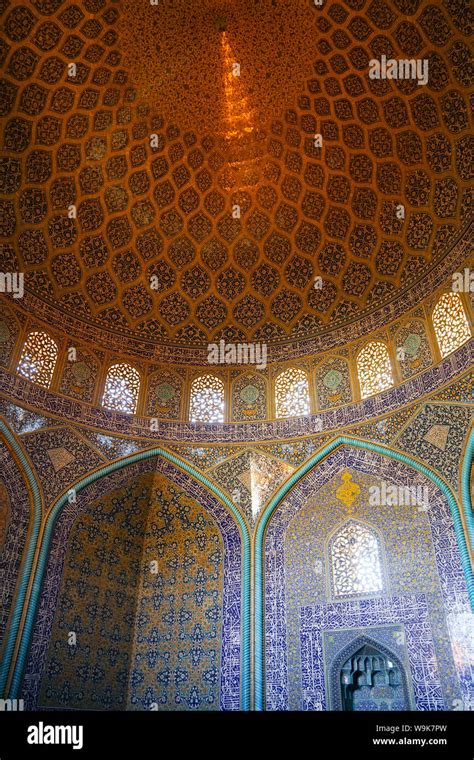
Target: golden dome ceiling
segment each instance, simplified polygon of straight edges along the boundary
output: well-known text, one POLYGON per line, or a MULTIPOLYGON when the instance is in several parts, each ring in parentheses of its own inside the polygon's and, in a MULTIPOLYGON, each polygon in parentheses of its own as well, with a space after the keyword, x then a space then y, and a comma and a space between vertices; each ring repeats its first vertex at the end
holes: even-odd
POLYGON ((467 44, 472 15, 463 0, 428 3, 417 0, 327 0, 321 9, 310 0, 214 3, 169 2, 156 7, 136 2, 38 0, 22 3, 0 0, 4 34, 0 99, 4 126, 0 176, 3 209, 1 229, 4 265, 25 272, 25 289, 36 297, 27 308, 39 303, 82 320, 85 335, 90 325, 161 344, 203 345, 214 338, 295 341, 350 323, 400 298, 435 264, 441 261, 467 225, 473 160, 467 91, 473 72, 467 44), (382 57, 429 59, 429 83, 425 88, 414 81, 369 79, 369 60, 382 57), (142 23, 154 13, 161 14, 161 27, 142 23), (132 6, 146 6, 140 28, 132 6), (249 15, 240 19, 235 9, 245 7, 249 15), (173 36, 176 13, 182 19, 173 36))

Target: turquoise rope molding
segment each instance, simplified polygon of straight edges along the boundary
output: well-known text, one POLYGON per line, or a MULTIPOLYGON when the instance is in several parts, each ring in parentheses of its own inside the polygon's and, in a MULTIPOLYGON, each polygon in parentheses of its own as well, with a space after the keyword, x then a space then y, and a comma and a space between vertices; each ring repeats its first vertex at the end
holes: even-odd
POLYGON ((474 429, 472 429, 467 444, 463 461, 461 481, 462 497, 467 528, 471 546, 474 546, 474 514, 471 499, 471 494, 470 481, 471 471, 474 455, 474 429))
MULTIPOLYGON (((228 497, 204 475, 189 464, 163 449, 159 447, 135 454, 106 466, 86 477, 73 487, 77 493, 98 479, 139 461, 158 456, 180 467, 202 484, 223 502, 231 512, 241 530, 242 542, 242 606, 241 621, 242 639, 241 662, 241 708, 246 711, 250 709, 250 538, 248 528, 242 516, 228 497)), ((68 501, 67 492, 56 503, 49 514, 45 528, 23 630, 14 669, 8 698, 18 698, 27 656, 33 632, 34 623, 40 599, 42 583, 46 569, 50 546, 56 522, 63 508, 68 501)), ((15 629, 11 625, 8 646, 9 657, 4 660, 3 668, 8 675, 18 627, 18 623, 15 629)), ((21 616, 25 592, 23 591, 22 599, 16 602, 13 617, 19 621, 21 616)), ((34 555, 40 525, 33 540, 29 542, 28 555, 34 555)), ((25 565, 21 585, 25 590, 29 576, 25 565)), ((31 471, 26 459, 23 463, 27 471, 31 471)), ((2 685, 2 694, 5 687, 5 680, 2 685)))
MULTIPOLYGON (((255 660, 254 709, 260 711, 265 710, 264 678, 264 612, 265 608, 263 566, 265 529, 273 513, 289 491, 312 468, 335 449, 344 445, 370 450, 397 460, 409 465, 430 479, 442 492, 448 502, 452 516, 463 569, 466 578, 467 588, 472 608, 474 609, 474 578, 462 523, 456 499, 448 485, 430 469, 406 455, 380 445, 345 436, 340 436, 316 453, 293 474, 270 500, 259 521, 255 539, 255 577, 254 600, 255 607, 254 624, 255 660)), ((470 495, 468 500, 463 499, 463 505, 468 532, 471 540, 474 533, 474 516, 470 508, 470 495)), ((470 436, 470 457, 472 462, 472 450, 474 446, 474 436, 470 436)), ((466 478, 462 478, 464 488, 466 478)))
POLYGON ((33 497, 33 512, 30 537, 27 546, 17 593, 15 600, 6 642, 0 667, 0 696, 4 692, 19 627, 37 542, 41 525, 42 505, 39 487, 38 483, 23 450, 14 435, 4 421, 0 419, 0 432, 20 461, 26 475, 33 497))

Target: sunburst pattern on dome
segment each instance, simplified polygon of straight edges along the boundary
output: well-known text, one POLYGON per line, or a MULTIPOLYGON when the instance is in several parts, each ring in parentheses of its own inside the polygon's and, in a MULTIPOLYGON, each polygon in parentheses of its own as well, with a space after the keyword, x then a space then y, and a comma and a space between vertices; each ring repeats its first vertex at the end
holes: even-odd
MULTIPOLYGON (((157 341, 195 345, 224 336, 272 341, 301 338, 350 321, 393 300, 449 249, 468 216, 473 143, 465 94, 473 70, 466 42, 472 16, 461 0, 427 5, 414 0, 347 0, 343 2, 301 3, 312 47, 304 46, 302 64, 311 50, 312 73, 264 125, 255 110, 257 100, 281 89, 281 80, 270 72, 268 87, 261 84, 267 62, 274 61, 284 41, 302 32, 298 13, 283 29, 273 27, 267 14, 284 3, 261 3, 261 48, 253 76, 244 65, 236 85, 243 91, 239 125, 249 116, 249 142, 234 134, 234 156, 219 124, 214 133, 169 120, 125 65, 120 15, 131 4, 101 0, 36 0, 25 4, 0 1, 3 27, 1 98, 4 121, 0 177, 4 269, 25 271, 25 290, 67 313, 110 329, 157 341), (369 59, 382 56, 428 58, 430 80, 425 88, 412 81, 369 79, 369 59)), ((216 40, 222 51, 223 24, 230 49, 245 63, 254 49, 252 40, 241 38, 229 12, 223 22, 216 5, 209 2, 216 40)), ((156 54, 177 62, 167 81, 181 71, 187 36, 167 34, 156 54)), ((204 80, 211 52, 195 62, 204 80)), ((191 86, 188 100, 194 112, 202 107, 191 86)), ((172 19, 163 3, 159 11, 171 29, 172 19)), ((223 118, 235 112, 221 99, 223 118)))

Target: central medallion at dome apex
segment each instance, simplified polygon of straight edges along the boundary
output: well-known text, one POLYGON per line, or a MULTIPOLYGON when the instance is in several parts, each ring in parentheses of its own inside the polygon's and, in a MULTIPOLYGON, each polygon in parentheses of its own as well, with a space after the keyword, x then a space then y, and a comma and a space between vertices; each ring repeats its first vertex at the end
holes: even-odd
POLYGON ((201 134, 227 135, 235 130, 231 121, 238 115, 248 129, 255 129, 283 113, 299 94, 306 80, 311 76, 317 37, 313 28, 314 14, 309 0, 200 0, 196 3, 185 0, 159 1, 155 4, 133 0, 124 0, 119 30, 127 67, 140 96, 159 113, 182 129, 189 129, 201 134))

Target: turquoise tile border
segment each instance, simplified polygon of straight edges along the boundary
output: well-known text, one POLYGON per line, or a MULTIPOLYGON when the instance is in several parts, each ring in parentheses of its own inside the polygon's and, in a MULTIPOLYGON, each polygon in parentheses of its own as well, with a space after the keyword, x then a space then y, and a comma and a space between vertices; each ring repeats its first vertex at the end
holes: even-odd
MULTIPOLYGON (((345 436, 340 436, 316 453, 290 477, 271 499, 261 516, 258 524, 255 539, 254 631, 255 653, 254 709, 260 711, 265 709, 264 635, 264 612, 265 608, 263 567, 265 531, 272 515, 292 487, 323 459, 339 447, 345 445, 373 451, 409 465, 427 477, 440 489, 447 500, 450 508, 471 604, 474 611, 474 576, 470 561, 469 552, 457 503, 453 493, 446 483, 428 467, 399 452, 386 448, 385 446, 345 436)), ((474 535, 474 517, 470 504, 470 499, 465 499, 463 490, 463 509, 471 543, 474 535)), ((472 461, 472 450, 474 446, 474 436, 470 438, 470 461, 472 461)), ((465 465, 468 473, 471 466, 467 464, 468 452, 466 453, 465 465)), ((468 475, 462 480, 465 487, 468 475)))
POLYGON ((24 556, 20 573, 20 579, 17 592, 7 626, 8 633, 3 652, 2 661, 0 665, 0 695, 4 694, 7 679, 15 646, 29 581, 39 533, 41 525, 42 507, 39 485, 22 448, 13 433, 3 420, 0 420, 0 432, 16 455, 21 464, 32 493, 33 501, 33 512, 29 522, 31 529, 29 539, 24 551, 24 556))
MULTIPOLYGON (((100 478, 144 459, 159 456, 184 470, 221 500, 233 516, 240 529, 242 540, 242 602, 241 625, 242 634, 241 657, 241 710, 250 710, 250 537, 247 525, 242 516, 228 497, 204 475, 190 465, 164 449, 157 447, 134 455, 105 466, 73 486, 77 493, 100 478)), ((10 688, 8 694, 8 698, 18 698, 19 692, 40 598, 42 584, 46 569, 51 541, 57 519, 68 500, 67 492, 55 504, 48 515, 29 601, 10 688)), ((31 534, 26 553, 26 559, 21 578, 20 591, 15 603, 1 671, 0 693, 4 692, 23 608, 26 590, 29 580, 41 522, 41 505, 38 487, 28 462, 18 444, 6 426, 0 420, 0 429, 16 452, 21 460, 32 486, 36 486, 35 501, 34 528, 31 534)))
POLYGON ((468 533, 471 546, 474 547, 474 516, 473 507, 471 499, 471 494, 470 481, 471 471, 474 455, 474 429, 472 429, 467 444, 463 461, 462 470, 461 481, 462 499, 468 533))

